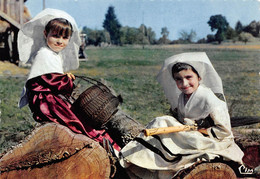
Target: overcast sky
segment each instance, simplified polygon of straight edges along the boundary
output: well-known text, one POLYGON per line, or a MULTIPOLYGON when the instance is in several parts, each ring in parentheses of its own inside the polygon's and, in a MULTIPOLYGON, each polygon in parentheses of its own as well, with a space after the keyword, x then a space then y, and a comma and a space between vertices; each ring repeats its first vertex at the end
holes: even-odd
MULTIPOLYGON (((45 0, 45 8, 54 8, 64 10, 74 17, 77 23, 80 28, 86 26, 93 29, 103 29, 102 25, 108 8, 111 5, 115 7, 115 13, 122 26, 139 27, 143 22, 147 27, 151 27, 155 31, 157 40, 161 35, 161 27, 167 27, 170 33, 169 36, 170 40, 178 39, 182 30, 189 32, 193 29, 197 34, 197 39, 202 38, 211 33, 215 34, 215 32, 211 32, 209 25, 207 23, 210 17, 210 16, 220 14, 225 16, 231 27, 235 27, 236 22, 239 20, 243 25, 248 25, 252 20, 260 21, 260 0, 45 0)), ((34 16, 42 10, 44 0, 27 0, 26 4, 32 16, 34 16)))

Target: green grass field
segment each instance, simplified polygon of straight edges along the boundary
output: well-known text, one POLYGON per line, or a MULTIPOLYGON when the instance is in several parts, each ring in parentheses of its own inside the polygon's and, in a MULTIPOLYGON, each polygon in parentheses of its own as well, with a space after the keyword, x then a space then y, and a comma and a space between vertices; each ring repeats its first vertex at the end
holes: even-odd
MULTIPOLYGON (((260 116, 260 74, 260 55, 259 50, 255 49, 244 50, 237 50, 225 48, 221 49, 217 48, 189 48, 189 46, 184 48, 170 47, 165 48, 161 47, 134 47, 128 47, 94 48, 89 48, 85 51, 88 55, 88 61, 84 61, 80 62, 80 68, 72 73, 78 75, 82 75, 98 79, 104 79, 114 89, 117 94, 121 94, 124 100, 121 108, 132 117, 145 125, 156 116, 167 114, 170 107, 165 98, 162 90, 156 80, 156 76, 159 71, 164 60, 173 55, 184 52, 199 51, 205 51, 209 57, 215 68, 223 80, 224 89, 231 116, 260 116)), ((10 146, 17 144, 18 141, 28 135, 36 125, 32 117, 28 107, 20 109, 16 106, 26 77, 14 77, 3 74, 0 78, 0 107, 1 113, 0 120, 0 153, 10 146)), ((82 81, 76 80, 75 83, 83 83, 82 81)))

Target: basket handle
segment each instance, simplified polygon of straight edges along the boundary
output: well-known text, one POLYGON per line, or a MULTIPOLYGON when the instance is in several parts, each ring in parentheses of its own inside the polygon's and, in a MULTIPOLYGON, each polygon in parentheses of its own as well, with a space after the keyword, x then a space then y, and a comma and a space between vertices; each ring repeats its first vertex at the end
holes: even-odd
POLYGON ((77 78, 79 78, 88 82, 94 85, 97 85, 97 87, 98 87, 102 90, 104 89, 102 89, 96 84, 101 84, 102 85, 109 91, 111 91, 106 85, 101 82, 97 80, 86 76, 83 76, 73 75, 77 78), (95 82, 97 83, 94 83, 95 82))
MULTIPOLYGON (((97 86, 99 89, 103 91, 105 89, 100 88, 100 86, 96 85, 98 84, 99 84, 103 85, 110 93, 111 91, 106 85, 101 82, 97 80, 86 76, 83 76, 73 75, 77 78, 79 78, 88 82, 92 84, 97 86), (98 83, 96 84, 95 85, 95 83, 94 82, 98 83)), ((121 95, 118 95, 117 98, 121 104, 122 102, 123 104, 123 99, 121 95)))

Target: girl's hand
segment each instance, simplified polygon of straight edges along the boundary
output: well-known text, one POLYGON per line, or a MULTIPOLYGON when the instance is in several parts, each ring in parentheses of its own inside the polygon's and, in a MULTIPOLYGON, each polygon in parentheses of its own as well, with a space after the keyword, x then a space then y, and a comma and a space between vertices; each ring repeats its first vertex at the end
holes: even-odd
POLYGON ((195 121, 188 118, 184 118, 183 120, 185 125, 195 126, 193 125, 195 125, 195 121))
POLYGON ((75 80, 75 76, 71 73, 66 73, 66 74, 70 79, 75 80))

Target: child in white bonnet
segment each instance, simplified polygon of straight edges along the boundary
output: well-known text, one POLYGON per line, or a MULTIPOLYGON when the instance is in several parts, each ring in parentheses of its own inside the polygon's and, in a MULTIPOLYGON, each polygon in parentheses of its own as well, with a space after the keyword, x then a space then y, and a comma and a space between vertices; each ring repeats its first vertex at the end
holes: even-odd
POLYGON ((19 103, 20 108, 29 103, 29 106, 33 114, 34 119, 39 122, 55 122, 66 126, 76 133, 84 134, 97 141, 102 143, 104 138, 108 139, 118 151, 119 148, 105 131, 106 130, 96 130, 91 127, 86 120, 80 119, 77 117, 71 109, 71 105, 66 99, 70 97, 74 88, 73 82, 76 77, 71 73, 67 72, 78 68, 79 64, 78 56, 80 41, 78 29, 75 20, 70 15, 63 11, 55 9, 45 9, 30 21, 24 25, 18 35, 18 47, 20 59, 23 63, 32 63, 31 71, 25 85, 21 99, 19 103))
POLYGON ((163 88, 167 98, 171 106, 172 111, 176 111, 176 114, 172 116, 165 116, 157 117, 147 125, 147 128, 155 128, 198 124, 199 130, 195 131, 186 131, 146 137, 144 134, 140 134, 137 138, 126 145, 121 151, 121 164, 125 167, 129 167, 129 170, 138 171, 142 171, 148 175, 142 178, 151 178, 151 176, 157 176, 154 178, 171 178, 179 171, 190 166, 199 160, 206 161, 211 161, 217 158, 221 158, 225 161, 231 161, 232 165, 234 164, 234 170, 239 174, 249 175, 253 173, 252 169, 247 168, 243 165, 242 158, 244 154, 234 141, 234 138, 231 129, 230 119, 227 106, 224 97, 222 82, 207 56, 205 52, 195 52, 176 55, 166 59, 157 77, 158 81, 163 88), (222 94, 223 100, 219 99, 215 94, 222 94), (152 171, 149 175, 148 171, 152 171))

